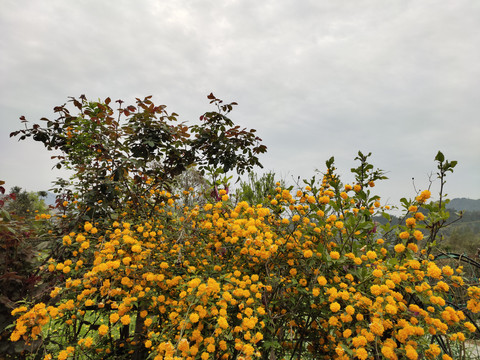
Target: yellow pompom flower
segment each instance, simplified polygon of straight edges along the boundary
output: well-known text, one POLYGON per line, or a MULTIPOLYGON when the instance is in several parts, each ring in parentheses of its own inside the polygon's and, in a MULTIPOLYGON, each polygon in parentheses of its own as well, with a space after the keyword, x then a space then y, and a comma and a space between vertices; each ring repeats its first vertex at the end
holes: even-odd
POLYGON ((341 307, 339 303, 338 302, 334 302, 330 304, 330 310, 334 313, 339 311, 341 307))
POLYGON ((197 313, 194 313, 190 314, 189 318, 192 323, 197 323, 199 320, 199 315, 197 313))
POLYGON ((418 241, 422 240, 424 236, 422 232, 418 230, 415 230, 413 234, 414 238, 418 241))
POLYGON ((102 324, 98 329, 98 333, 103 336, 107 334, 109 329, 107 325, 102 324))
POLYGON ((93 344, 93 339, 91 337, 87 337, 86 339, 85 337, 84 345, 88 348, 92 346, 93 344))
POLYGON ((117 313, 113 313, 109 316, 109 320, 111 324, 116 323, 119 319, 119 314, 117 313))
POLYGON ((431 195, 431 192, 428 190, 423 190, 420 195, 416 197, 416 200, 420 203, 425 203, 427 199, 429 199, 431 195))
POLYGON ((137 244, 136 244, 131 247, 131 251, 135 253, 140 253, 142 250, 141 246, 137 244))
POLYGON ((414 227, 416 225, 416 221, 415 218, 410 218, 406 219, 406 226, 410 227, 414 227))
POLYGON ((303 253, 304 257, 307 258, 311 258, 313 256, 313 252, 310 250, 305 250, 303 253))
POLYGON ((330 257, 334 260, 336 260, 340 258, 340 256, 339 252, 335 251, 331 251, 333 252, 330 252, 330 257))
POLYGON ((405 246, 402 244, 396 244, 394 248, 395 252, 400 253, 404 251, 405 250, 405 246))
POLYGON ((225 317, 221 316, 218 319, 218 323, 221 328, 223 329, 227 329, 229 326, 229 325, 225 317))
POLYGON ((383 276, 383 274, 382 270, 376 269, 374 270, 373 270, 372 274, 374 275, 372 276, 379 278, 383 276))

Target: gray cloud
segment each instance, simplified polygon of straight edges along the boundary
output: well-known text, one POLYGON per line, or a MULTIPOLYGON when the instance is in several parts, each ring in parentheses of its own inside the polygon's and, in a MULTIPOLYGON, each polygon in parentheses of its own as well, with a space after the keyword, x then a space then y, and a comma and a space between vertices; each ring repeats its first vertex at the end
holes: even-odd
POLYGON ((433 1, 280 1, 152 1, 133 2, 64 1, 46 1, 6 2, 0 14, 0 30, 4 35, 0 41, 0 113, 2 124, 1 152, 10 156, 1 159, 2 177, 11 186, 18 185, 32 189, 47 188, 52 177, 47 154, 41 154, 38 144, 17 143, 7 139, 8 133, 19 127, 18 116, 24 114, 32 120, 51 115, 53 106, 84 93, 90 98, 111 97, 133 102, 135 97, 150 95, 181 115, 183 120, 193 120, 209 108, 205 96, 211 91, 228 101, 237 101, 240 105, 232 114, 233 119, 244 126, 256 128, 270 151, 263 159, 266 169, 307 178, 333 154, 341 170, 348 173, 357 151, 372 152, 377 166, 390 171, 391 180, 378 188, 385 197, 413 196, 412 176, 421 188, 428 186, 428 173, 434 170, 433 157, 440 148, 450 158, 459 161, 458 169, 451 179, 449 195, 480 198, 480 146, 480 127, 477 122, 480 69, 480 3, 466 0, 439 4, 433 1))

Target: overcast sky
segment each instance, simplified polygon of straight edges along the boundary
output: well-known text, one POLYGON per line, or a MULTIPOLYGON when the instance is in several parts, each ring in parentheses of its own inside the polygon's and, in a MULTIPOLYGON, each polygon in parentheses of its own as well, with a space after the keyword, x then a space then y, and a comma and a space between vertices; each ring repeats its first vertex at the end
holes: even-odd
MULTIPOLYGON (((50 188, 51 181, 62 174, 51 169, 54 163, 40 143, 9 138, 9 133, 22 127, 18 117, 24 115, 34 123, 44 116, 54 119, 52 107, 65 103, 68 97, 84 94, 91 100, 109 97, 134 103, 136 97, 152 95, 155 103, 164 104, 184 121, 194 120, 211 108, 206 97, 211 92, 226 101, 236 101, 240 105, 230 114, 233 121, 248 128, 255 128, 269 150, 261 159, 265 167, 290 182, 293 177, 311 178, 315 169, 325 170, 325 160, 334 155, 339 169, 350 180, 349 170, 358 151, 372 152, 372 161, 378 167, 387 171, 390 178, 377 188, 385 201, 395 202, 401 197, 415 197, 412 177, 418 190, 429 186, 428 175, 436 169, 433 159, 438 150, 442 150, 448 159, 460 162, 454 174, 449 176, 446 190, 450 197, 480 198, 480 0, 433 1, 328 0, 215 0, 143 1, 53 0, 3 0, 0 13, 0 180, 6 181, 7 188, 17 185, 32 191, 50 188)), ((438 190, 438 180, 431 189, 438 190)))

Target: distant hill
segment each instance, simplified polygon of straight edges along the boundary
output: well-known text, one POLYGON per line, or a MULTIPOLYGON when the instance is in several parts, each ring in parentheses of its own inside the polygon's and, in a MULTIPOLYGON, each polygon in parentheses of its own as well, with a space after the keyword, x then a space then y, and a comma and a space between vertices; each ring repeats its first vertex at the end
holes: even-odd
POLYGON ((46 205, 55 205, 56 195, 56 194, 49 191, 47 191, 47 195, 44 199, 46 205))
POLYGON ((475 200, 466 198, 455 198, 450 201, 446 206, 449 209, 454 209, 458 211, 480 211, 480 199, 475 200))

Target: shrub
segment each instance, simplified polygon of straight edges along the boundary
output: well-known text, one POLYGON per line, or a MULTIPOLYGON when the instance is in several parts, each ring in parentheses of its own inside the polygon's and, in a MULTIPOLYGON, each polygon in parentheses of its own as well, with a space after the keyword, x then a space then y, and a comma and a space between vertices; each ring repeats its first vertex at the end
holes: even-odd
MULTIPOLYGON (((41 341, 35 354, 46 359, 89 358, 167 359, 176 358, 226 359, 251 358, 389 359, 450 358, 444 340, 461 344, 469 333, 476 331, 476 324, 468 319, 471 314, 480 312, 480 288, 465 283, 460 268, 440 267, 433 261, 428 248, 420 249, 418 243, 423 239, 431 221, 439 221, 444 205, 429 203, 430 190, 423 190, 412 200, 406 201, 406 220, 402 225, 377 228, 371 216, 386 212, 378 196, 371 194, 376 182, 385 178, 382 171, 374 169, 365 155, 359 152, 360 167, 353 169, 354 181, 344 184, 335 172, 333 158, 328 161, 325 174, 318 182, 314 178, 295 193, 278 185, 269 199, 258 205, 241 202, 233 204, 225 190, 219 190, 220 201, 187 206, 168 191, 158 188, 144 195, 147 204, 150 197, 161 199, 147 216, 128 207, 112 222, 89 220, 79 229, 63 236, 63 243, 71 256, 61 261, 51 258, 47 270, 66 277, 64 283, 52 291, 50 302, 21 306, 12 312, 18 318, 10 340, 41 341), (465 309, 457 309, 446 301, 452 288, 468 286, 469 301, 465 309), (395 234, 395 244, 384 241, 386 232, 395 234), (425 206, 432 211, 427 219, 418 214, 425 206)), ((154 180, 146 177, 146 184, 154 180)))
POLYGON ((15 187, 12 193, 5 195, 4 182, 0 180, 0 230, 0 353, 16 358, 26 347, 23 341, 13 343, 8 340, 11 332, 8 328, 15 318, 10 312, 17 307, 19 302, 44 301, 45 292, 50 285, 51 279, 43 278, 39 268, 44 260, 45 253, 49 248, 49 240, 48 227, 45 223, 48 216, 44 214, 38 221, 34 220, 35 214, 33 210, 37 207, 45 210, 45 206, 38 202, 38 197, 33 194, 26 193, 15 187))

